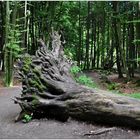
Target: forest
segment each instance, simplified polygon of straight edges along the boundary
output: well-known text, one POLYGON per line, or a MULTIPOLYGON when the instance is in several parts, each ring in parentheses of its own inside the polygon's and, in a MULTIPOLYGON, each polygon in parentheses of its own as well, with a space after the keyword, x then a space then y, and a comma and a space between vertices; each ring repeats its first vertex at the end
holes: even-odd
POLYGON ((5 85, 8 86, 12 85, 13 81, 13 67, 14 63, 19 56, 25 53, 34 54, 38 47, 37 44, 37 40, 41 38, 48 46, 50 42, 49 32, 50 33, 52 27, 56 30, 62 33, 63 38, 64 42, 64 50, 66 55, 71 59, 77 62, 77 64, 82 70, 86 70, 101 69, 109 70, 113 68, 117 69, 119 79, 120 78, 126 76, 128 80, 134 77, 135 72, 140 70, 140 23, 140 13, 140 6, 139 2, 122 2, 124 1, 119 2, 103 1, 104 2, 90 1, 75 2, 57 1, 38 1, 34 2, 28 1, 19 2, 21 1, 13 2, 4 2, 0 1, 0 13, 1 23, 0 29, 0 62, 1 70, 5 72, 5 85))
POLYGON ((19 104, 22 110, 16 121, 20 120, 22 117, 26 122, 31 116, 36 118, 44 116, 47 116, 45 111, 49 110, 49 117, 56 116, 61 120, 66 121, 69 116, 83 120, 93 121, 94 119, 98 122, 105 122, 107 119, 109 123, 127 125, 134 127, 139 127, 140 121, 138 118, 140 111, 138 108, 140 105, 140 100, 134 99, 131 97, 140 98, 140 1, 29 1, 0 1, 0 81, 0 87, 4 86, 9 87, 22 84, 22 96, 14 99, 15 103, 19 104), (109 89, 113 93, 107 93, 109 94, 103 92, 108 92, 109 89), (118 104, 122 107, 118 111, 118 104), (103 90, 105 91, 98 91, 98 88, 103 90), (82 109, 83 105, 87 109, 82 109), (28 114, 28 118, 23 117, 28 114), (90 107, 94 105, 94 109, 90 107), (20 77, 19 82, 17 79, 20 77))

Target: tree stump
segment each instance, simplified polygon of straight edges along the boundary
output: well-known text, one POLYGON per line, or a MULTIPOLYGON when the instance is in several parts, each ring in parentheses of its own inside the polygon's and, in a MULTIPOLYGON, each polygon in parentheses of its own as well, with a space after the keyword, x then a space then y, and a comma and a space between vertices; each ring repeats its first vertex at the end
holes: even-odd
POLYGON ((48 50, 44 43, 41 39, 39 43, 39 48, 36 52, 36 55, 34 56, 25 55, 19 62, 19 73, 22 78, 22 86, 23 88, 21 97, 14 97, 14 102, 19 104, 21 108, 21 112, 16 121, 22 120, 24 114, 32 114, 34 118, 40 118, 44 117, 57 119, 61 121, 67 121, 68 118, 71 117, 75 119, 84 121, 101 123, 133 127, 140 127, 140 100, 113 94, 105 91, 92 89, 81 85, 75 82, 74 78, 72 76, 69 71, 71 66, 71 62, 63 56, 63 50, 58 32, 54 31, 51 36, 52 38, 52 50, 48 50))

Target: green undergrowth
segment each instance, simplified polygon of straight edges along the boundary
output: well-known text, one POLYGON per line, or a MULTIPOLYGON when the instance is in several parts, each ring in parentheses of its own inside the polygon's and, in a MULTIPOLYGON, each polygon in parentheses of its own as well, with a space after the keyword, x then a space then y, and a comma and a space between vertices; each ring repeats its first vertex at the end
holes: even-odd
POLYGON ((133 94, 128 94, 125 96, 129 96, 135 98, 140 99, 140 93, 131 93, 133 94))
POLYGON ((70 70, 70 72, 73 76, 76 81, 76 82, 81 84, 92 88, 96 88, 97 86, 97 84, 92 80, 93 79, 89 77, 82 73, 81 67, 80 69, 78 66, 73 66, 70 70))
MULTIPOLYGON (((99 86, 91 79, 93 78, 88 77, 84 74, 83 74, 81 69, 77 66, 73 66, 70 70, 70 72, 73 76, 76 81, 81 84, 88 86, 89 87, 96 88, 99 86)), ((119 84, 114 82, 109 84, 108 83, 107 89, 111 91, 113 95, 114 94, 117 94, 123 96, 131 97, 133 98, 140 99, 140 93, 130 93, 132 94, 121 93, 118 89, 117 91, 119 84)))
POLYGON ((139 99, 140 99, 140 93, 132 93, 130 94, 122 93, 117 90, 114 90, 110 91, 114 94, 116 94, 120 95, 134 98, 139 99))
POLYGON ((130 93, 126 94, 128 93, 123 93, 118 90, 117 89, 119 85, 118 83, 110 83, 112 84, 108 84, 107 89, 111 91, 113 93, 118 94, 124 96, 126 96, 134 98, 140 99, 140 93, 130 93))
POLYGON ((97 86, 95 82, 89 77, 86 76, 86 75, 82 75, 77 78, 75 78, 76 81, 81 84, 85 85, 89 87, 96 88, 97 86))
POLYGON ((76 75, 82 71, 80 67, 76 66, 72 66, 74 67, 71 67, 70 71, 74 76, 78 76, 76 75))
POLYGON ((112 90, 116 90, 118 86, 118 83, 110 83, 109 85, 108 83, 107 89, 112 90))
POLYGON ((26 114, 25 114, 22 120, 22 122, 27 123, 31 121, 32 119, 32 115, 26 114))

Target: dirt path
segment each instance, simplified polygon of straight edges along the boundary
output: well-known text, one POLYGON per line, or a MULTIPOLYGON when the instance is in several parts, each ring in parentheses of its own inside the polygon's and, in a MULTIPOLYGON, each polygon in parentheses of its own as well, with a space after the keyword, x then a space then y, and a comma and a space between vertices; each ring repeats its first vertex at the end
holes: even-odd
POLYGON ((82 139, 89 138, 99 139, 97 138, 106 139, 116 139, 114 138, 120 139, 118 138, 123 139, 123 138, 127 139, 140 138, 140 131, 133 131, 128 129, 124 129, 116 127, 112 130, 108 132, 98 135, 88 135, 84 136, 84 134, 89 133, 91 132, 89 131, 99 130, 106 127, 95 125, 87 124, 85 123, 76 121, 69 119, 68 122, 64 123, 53 120, 49 120, 45 119, 41 120, 34 120, 29 123, 25 124, 20 122, 16 123, 15 124, 14 119, 16 116, 20 111, 19 105, 15 105, 11 99, 12 97, 17 96, 21 93, 21 88, 17 87, 13 87, 15 88, 0 88, 0 139, 4 138, 6 139, 10 138, 17 139, 24 138, 24 139, 28 138, 32 139, 34 138, 38 139, 45 138, 47 139, 52 138, 59 138, 57 139, 66 138, 71 138, 75 139, 78 138, 82 139))
POLYGON ((127 82, 126 83, 127 79, 126 77, 122 78, 119 79, 118 76, 119 75, 115 73, 111 73, 107 75, 108 74, 103 73, 103 71, 101 72, 98 70, 91 70, 93 71, 89 71, 85 72, 86 75, 92 78, 94 82, 98 85, 99 88, 105 90, 109 90, 108 87, 108 82, 107 84, 106 79, 104 79, 105 78, 107 78, 110 82, 111 83, 116 83, 116 85, 117 85, 115 90, 119 91, 119 92, 127 94, 140 93, 140 87, 137 82, 138 81, 140 80, 140 74, 135 74, 135 78, 131 79, 131 81, 127 82), (103 77, 104 74, 104 77, 104 78, 103 79, 103 77))

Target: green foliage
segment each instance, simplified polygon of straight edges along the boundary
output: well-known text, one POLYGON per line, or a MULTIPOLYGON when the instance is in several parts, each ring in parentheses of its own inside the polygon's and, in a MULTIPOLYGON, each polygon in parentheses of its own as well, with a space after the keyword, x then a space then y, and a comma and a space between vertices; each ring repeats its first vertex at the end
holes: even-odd
POLYGON ((77 78, 76 79, 77 82, 81 84, 86 85, 86 86, 94 88, 97 87, 97 86, 90 77, 87 77, 86 75, 82 75, 77 78))
POLYGON ((27 54, 23 57, 25 58, 21 60, 23 60, 23 64, 22 69, 25 73, 29 71, 30 69, 31 61, 32 61, 30 56, 27 54))
POLYGON ((74 48, 64 48, 64 52, 67 57, 68 58, 73 60, 75 55, 76 55, 75 50, 74 48))
POLYGON ((40 92, 44 92, 42 91, 46 88, 45 87, 41 82, 40 80, 37 76, 33 78, 35 79, 34 80, 30 79, 32 80, 29 80, 29 84, 33 86, 31 87, 33 87, 37 88, 40 92))
POLYGON ((134 98, 140 99, 140 93, 134 93, 126 95, 134 98))
POLYGON ((34 106, 38 104, 38 100, 36 99, 35 98, 32 102, 33 107, 34 106))
POLYGON ((6 44, 7 47, 12 55, 14 59, 18 58, 23 51, 25 49, 21 48, 20 43, 22 42, 20 41, 21 31, 18 30, 20 29, 12 29, 10 26, 10 32, 8 37, 9 41, 10 42, 6 44))
POLYGON ((82 75, 78 76, 77 77, 78 73, 82 72, 81 68, 77 66, 73 66, 70 70, 71 73, 73 74, 76 81, 77 82, 81 84, 86 85, 86 86, 94 88, 97 87, 97 86, 91 78, 86 76, 87 75, 82 75))
POLYGON ((26 114, 25 114, 22 121, 25 123, 27 123, 32 120, 32 115, 26 114))
POLYGON ((71 66, 70 72, 74 75, 79 74, 77 73, 81 72, 81 68, 77 66, 73 66, 72 68, 71 66))
POLYGON ((22 36, 22 32, 19 26, 21 24, 17 22, 16 23, 17 13, 19 12, 17 12, 19 4, 18 2, 6 2, 6 15, 3 15, 7 17, 6 18, 5 25, 3 25, 5 28, 5 37, 3 37, 5 41, 4 50, 4 66, 5 76, 4 81, 6 86, 12 86, 13 84, 13 75, 14 63, 16 59, 17 59, 24 49, 21 46, 21 40, 23 39, 22 36))
POLYGON ((118 84, 116 83, 113 83, 109 84, 107 88, 110 90, 116 90, 118 86, 118 84))
MULTIPOLYGON (((23 62, 22 67, 22 71, 24 74, 25 75, 31 72, 35 74, 33 74, 31 79, 30 77, 28 80, 29 85, 30 85, 38 90, 38 91, 43 92, 44 88, 45 90, 46 88, 44 85, 44 83, 42 83, 39 77, 39 73, 36 69, 31 67, 32 60, 30 56, 31 55, 26 54, 24 57, 23 59, 22 57, 23 62)), ((30 93, 35 94, 35 93, 30 90, 30 93)), ((29 89, 31 88, 29 87, 28 87, 29 89)))

